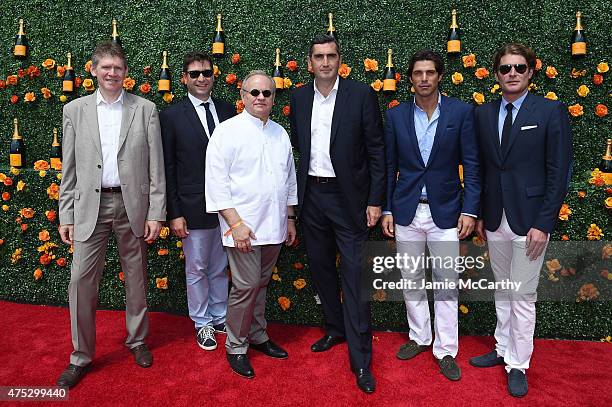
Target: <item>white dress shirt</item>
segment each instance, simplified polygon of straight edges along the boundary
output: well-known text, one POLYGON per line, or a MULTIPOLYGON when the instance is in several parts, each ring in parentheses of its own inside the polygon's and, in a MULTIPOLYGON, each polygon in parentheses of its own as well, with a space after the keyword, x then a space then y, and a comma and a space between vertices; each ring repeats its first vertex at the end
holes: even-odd
POLYGON ((103 159, 102 178, 101 187, 116 187, 122 185, 119 176, 117 157, 122 120, 123 101, 124 95, 123 90, 117 100, 111 103, 106 102, 98 89, 96 96, 97 114, 101 146, 103 159))
POLYGON ((314 82, 314 93, 311 122, 311 151, 308 175, 322 177, 336 177, 335 172, 332 165, 330 155, 330 146, 332 121, 339 83, 339 76, 336 81, 330 93, 325 98, 316 87, 316 79, 314 82))
POLYGON ((188 93, 188 97, 192 104, 193 104, 197 114, 204 128, 206 134, 209 139, 210 137, 206 116, 206 112, 205 107, 201 104, 209 102, 209 108, 215 123, 215 126, 219 124, 219 121, 215 106, 213 101, 210 97, 206 100, 201 100, 188 93))
MULTIPOLYGON (((242 221, 255 233, 256 239, 251 241, 252 245, 280 244, 287 239, 287 207, 298 204, 294 161, 289 136, 283 127, 271 120, 264 123, 244 110, 242 113, 219 124, 215 130, 215 137, 210 139, 207 149, 205 176, 205 195, 207 212, 213 213, 234 207, 242 221)), ((235 247, 232 235, 222 236, 230 228, 224 218, 219 214, 220 228, 224 246, 235 247)))

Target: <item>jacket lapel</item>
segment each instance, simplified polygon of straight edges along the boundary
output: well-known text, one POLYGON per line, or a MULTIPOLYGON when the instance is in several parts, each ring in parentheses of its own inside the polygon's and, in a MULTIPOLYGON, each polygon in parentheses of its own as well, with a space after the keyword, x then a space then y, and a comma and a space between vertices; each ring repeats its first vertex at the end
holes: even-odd
POLYGON ((338 131, 341 119, 345 109, 345 106, 348 104, 349 90, 344 79, 339 78, 339 84, 335 102, 331 128, 330 147, 332 146, 338 131))
POLYGON ((405 120, 404 122, 406 126, 406 133, 404 133, 408 135, 408 140, 407 140, 413 151, 414 156, 417 158, 422 167, 425 167, 420 150, 418 144, 418 140, 416 135, 414 117, 414 98, 410 102, 406 103, 405 120))
POLYGON ((137 106, 135 102, 134 97, 125 91, 124 96, 124 102, 122 108, 122 117, 120 135, 118 147, 117 152, 121 151, 122 147, 125 142, 131 126, 137 106))
POLYGON ((85 102, 82 108, 84 116, 89 124, 89 129, 88 134, 90 134, 92 139, 93 144, 97 150, 99 154, 100 158, 103 158, 102 153, 97 112, 96 98, 97 92, 95 92, 91 95, 86 97, 85 102))
POLYGON ((514 143, 519 135, 521 130, 520 129, 526 122, 534 111, 533 106, 536 100, 530 93, 528 93, 522 104, 516 117, 513 122, 512 129, 510 135, 510 139, 507 144, 507 148, 502 152, 503 159, 505 160, 514 143))
POLYGON ((448 100, 445 96, 441 95, 440 106, 440 112, 437 125, 433 143, 432 150, 428 158, 427 167, 432 163, 435 155, 438 150, 440 145, 443 141, 442 139, 446 133, 446 129, 451 109, 448 105, 448 100))
POLYGON ((498 163, 501 163, 502 154, 501 152, 500 137, 498 124, 499 118, 499 111, 501 104, 501 98, 489 104, 489 111, 487 117, 488 122, 489 126, 489 141, 491 144, 496 155, 498 163))
MULTIPOLYGON (((191 127, 207 144, 208 140, 208 136, 198 116, 194 106, 190 100, 188 96, 183 99, 182 105, 183 111, 191 125, 191 127)), ((219 118, 221 122, 222 121, 220 116, 219 118)), ((219 112, 217 111, 217 112, 219 116, 219 112)))

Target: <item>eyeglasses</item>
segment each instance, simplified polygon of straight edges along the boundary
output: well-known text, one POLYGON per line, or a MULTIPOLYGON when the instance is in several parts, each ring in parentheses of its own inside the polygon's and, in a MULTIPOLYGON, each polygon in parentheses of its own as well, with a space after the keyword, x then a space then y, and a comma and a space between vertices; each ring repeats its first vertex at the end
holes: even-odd
POLYGON ((515 70, 518 74, 524 74, 527 70, 528 66, 525 64, 503 64, 505 65, 500 65, 498 68, 499 73, 503 75, 508 74, 511 70, 513 66, 515 70))
POLYGON ((261 94, 266 98, 270 97, 272 95, 272 91, 267 89, 262 91, 261 91, 257 89, 253 89, 249 91, 245 89, 242 89, 242 91, 246 92, 253 96, 253 97, 257 97, 261 94))
POLYGON ((196 70, 188 71, 187 74, 188 74, 190 78, 195 79, 202 75, 206 78, 212 77, 213 75, 213 70, 209 69, 206 69, 206 70, 199 71, 201 70, 196 70))

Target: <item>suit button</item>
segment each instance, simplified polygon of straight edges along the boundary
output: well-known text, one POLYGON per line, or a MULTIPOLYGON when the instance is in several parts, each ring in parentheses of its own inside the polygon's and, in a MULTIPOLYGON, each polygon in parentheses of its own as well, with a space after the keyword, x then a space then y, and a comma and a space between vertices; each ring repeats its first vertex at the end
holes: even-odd
POLYGON ((98 164, 97 166, 99 169, 102 168, 101 165, 98 164))
POLYGON ((501 171, 505 171, 505 167, 501 167, 501 171))
POLYGON ((98 190, 96 187, 95 192, 99 193, 99 188, 98 190))

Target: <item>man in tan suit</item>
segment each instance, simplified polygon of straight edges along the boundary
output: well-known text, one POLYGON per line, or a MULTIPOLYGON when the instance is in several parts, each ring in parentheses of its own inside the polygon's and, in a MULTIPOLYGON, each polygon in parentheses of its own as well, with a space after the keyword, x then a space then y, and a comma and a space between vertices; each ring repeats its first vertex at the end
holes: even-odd
POLYGON ((97 78, 99 88, 94 94, 77 99, 67 104, 63 111, 63 177, 61 182, 59 203, 60 221, 59 231, 63 242, 74 245, 69 296, 73 350, 69 364, 57 381, 58 386, 72 387, 78 383, 90 366, 95 351, 95 316, 99 281, 104 268, 106 248, 111 231, 116 235, 122 270, 125 274, 127 346, 133 353, 137 364, 143 367, 151 366, 153 358, 144 342, 148 329, 146 297, 146 243, 156 240, 165 217, 165 180, 159 121, 155 105, 151 102, 123 91, 122 85, 128 70, 123 49, 110 41, 97 45, 92 57, 92 75, 97 78))

